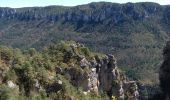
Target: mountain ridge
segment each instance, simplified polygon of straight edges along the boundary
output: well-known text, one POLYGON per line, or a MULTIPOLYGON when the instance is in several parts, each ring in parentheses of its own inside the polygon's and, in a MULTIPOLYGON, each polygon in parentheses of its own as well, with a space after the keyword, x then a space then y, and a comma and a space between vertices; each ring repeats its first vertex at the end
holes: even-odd
POLYGON ((109 53, 113 53, 116 57, 121 68, 123 68, 129 76, 135 79, 140 79, 145 80, 142 82, 151 83, 158 83, 155 77, 158 73, 158 68, 162 60, 161 51, 165 43, 169 38, 170 32, 169 28, 170 22, 170 6, 168 5, 165 6, 154 3, 145 3, 128 3, 124 4, 104 3, 91 3, 86 5, 82 5, 73 7, 41 7, 10 9, 12 8, 0 8, 0 44, 14 47, 24 49, 34 47, 40 50, 50 44, 62 40, 72 40, 77 41, 86 45, 94 51, 109 53), (149 74, 151 77, 146 76, 149 74))

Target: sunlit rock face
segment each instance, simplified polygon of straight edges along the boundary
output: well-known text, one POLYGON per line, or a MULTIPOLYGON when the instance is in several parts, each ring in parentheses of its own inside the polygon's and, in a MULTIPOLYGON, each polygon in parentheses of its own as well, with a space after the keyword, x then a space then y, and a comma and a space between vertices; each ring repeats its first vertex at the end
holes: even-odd
POLYGON ((134 100, 138 100, 139 96, 138 87, 136 82, 135 81, 131 81, 127 78, 125 74, 121 72, 117 65, 117 61, 114 55, 110 54, 106 55, 103 57, 102 58, 96 55, 91 59, 89 59, 86 57, 76 53, 76 48, 80 48, 78 44, 74 44, 74 46, 72 46, 73 52, 74 50, 73 55, 76 55, 79 59, 79 65, 81 69, 76 69, 76 67, 66 68, 63 73, 64 73, 66 78, 71 81, 71 82, 74 86, 81 87, 85 94, 90 93, 88 92, 93 92, 97 94, 99 94, 99 90, 100 91, 106 92, 109 96, 110 97, 114 97, 118 99, 119 100, 129 99, 134 100), (81 71, 83 70, 87 70, 85 72, 81 71))
POLYGON ((115 57, 112 55, 110 54, 105 57, 107 58, 101 59, 103 60, 96 58, 98 63, 97 67, 96 68, 98 69, 99 81, 99 89, 106 91, 110 96, 114 96, 120 100, 128 99, 137 100, 138 100, 139 96, 138 87, 135 81, 132 81, 128 80, 128 79, 120 70, 117 66, 117 61, 115 57))

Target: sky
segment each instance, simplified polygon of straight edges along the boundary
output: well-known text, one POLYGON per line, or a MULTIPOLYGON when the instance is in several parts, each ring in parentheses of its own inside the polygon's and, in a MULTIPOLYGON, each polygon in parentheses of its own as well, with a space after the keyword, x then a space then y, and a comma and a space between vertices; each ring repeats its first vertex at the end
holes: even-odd
POLYGON ((0 0, 0 7, 10 7, 15 8, 26 7, 41 6, 57 5, 70 6, 74 6, 78 5, 85 4, 92 2, 106 1, 107 2, 121 3, 134 2, 132 3, 139 2, 154 2, 158 3, 162 5, 166 5, 170 4, 170 0, 0 0))

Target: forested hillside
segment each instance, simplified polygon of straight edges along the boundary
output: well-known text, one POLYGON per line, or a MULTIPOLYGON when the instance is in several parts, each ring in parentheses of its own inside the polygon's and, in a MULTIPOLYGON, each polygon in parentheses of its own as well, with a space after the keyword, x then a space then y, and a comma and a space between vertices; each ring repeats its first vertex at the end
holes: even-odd
POLYGON ((157 78, 157 71, 161 63, 162 59, 161 52, 164 44, 169 37, 170 31, 170 5, 164 5, 164 6, 154 3, 147 2, 139 3, 132 3, 120 4, 114 3, 101 2, 97 3, 93 3, 72 7, 55 6, 41 7, 15 8, 0 8, 0 44, 11 46, 15 48, 27 49, 28 48, 33 47, 40 51, 49 44, 57 42, 61 40, 74 40, 89 46, 91 50, 96 51, 107 53, 111 53, 115 55, 118 60, 118 63, 128 76, 134 79, 140 80, 144 83, 149 84, 157 83, 156 76, 157 78))
POLYGON ((71 41, 61 42, 60 43, 51 45, 45 49, 39 52, 32 48, 22 51, 18 49, 9 48, 4 46, 0 46, 0 100, 61 100, 107 100, 114 99, 112 100, 121 99, 128 99, 135 100, 139 98, 139 91, 140 93, 140 97, 144 98, 148 96, 147 94, 143 95, 144 93, 138 89, 138 82, 130 80, 118 67, 116 58, 112 54, 107 55, 98 53, 91 52, 88 48, 81 44, 71 41))

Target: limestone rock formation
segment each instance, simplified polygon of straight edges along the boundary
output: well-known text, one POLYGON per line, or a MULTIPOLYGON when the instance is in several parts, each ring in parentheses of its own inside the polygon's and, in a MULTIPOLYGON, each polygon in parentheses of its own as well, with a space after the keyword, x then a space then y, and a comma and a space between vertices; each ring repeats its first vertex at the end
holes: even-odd
POLYGON ((16 86, 12 81, 8 81, 7 83, 10 88, 16 88, 16 86))
POLYGON ((76 44, 73 45, 75 46, 71 46, 76 56, 80 57, 79 64, 81 69, 79 70, 75 69, 74 67, 65 69, 65 75, 75 86, 82 87, 85 92, 85 94, 92 91, 98 94, 99 90, 107 92, 107 94, 111 97, 113 96, 119 100, 129 99, 132 100, 138 100, 139 96, 138 87, 136 82, 134 81, 129 81, 127 77, 123 74, 117 66, 117 61, 116 59, 113 55, 109 54, 104 56, 106 57, 101 58, 98 56, 93 57, 92 60, 90 60, 84 56, 81 55, 76 52, 76 48, 80 47, 76 44), (81 73, 81 70, 85 70, 85 68, 88 68, 90 70, 85 73, 81 73))

